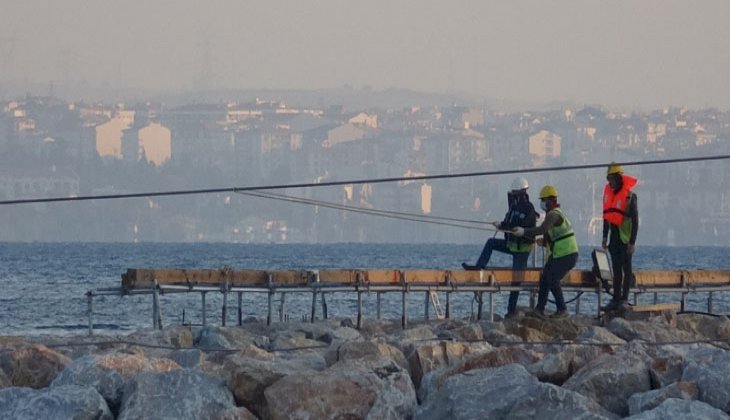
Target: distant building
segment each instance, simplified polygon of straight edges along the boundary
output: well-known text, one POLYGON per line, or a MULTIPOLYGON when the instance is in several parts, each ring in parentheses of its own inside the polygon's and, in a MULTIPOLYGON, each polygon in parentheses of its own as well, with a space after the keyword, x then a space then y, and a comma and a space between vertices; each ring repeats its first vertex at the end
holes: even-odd
POLYGON ((123 159, 122 146, 122 142, 123 132, 133 124, 135 112, 130 110, 122 110, 117 112, 113 118, 106 122, 96 126, 96 151, 100 157, 104 158, 123 159))
POLYGON ((543 160, 547 158, 552 158, 559 157, 561 153, 561 142, 562 138, 556 134, 546 130, 542 130, 537 133, 529 136, 528 145, 528 150, 531 155, 538 160, 543 160))
POLYGON ((133 127, 124 131, 123 138, 123 155, 125 160, 132 161, 144 160, 157 166, 161 166, 171 158, 172 154, 171 132, 172 131, 158 123, 151 123, 141 127, 133 127))

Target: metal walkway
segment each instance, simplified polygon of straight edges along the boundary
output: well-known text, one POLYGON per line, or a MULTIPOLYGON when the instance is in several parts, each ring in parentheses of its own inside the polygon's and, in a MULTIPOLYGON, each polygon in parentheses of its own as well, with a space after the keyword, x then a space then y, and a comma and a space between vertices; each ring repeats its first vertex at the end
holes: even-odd
MULTIPOLYGON (((448 270, 390 270, 386 269, 312 270, 293 270, 273 271, 238 269, 212 269, 142 268, 128 270, 122 277, 121 287, 92 289, 86 293, 89 334, 93 334, 93 300, 95 296, 110 295, 122 296, 143 294, 152 296, 152 319, 154 328, 162 328, 160 301, 160 294, 185 293, 200 293, 202 302, 202 321, 206 325, 206 294, 211 292, 223 294, 222 322, 225 326, 229 308, 227 299, 231 293, 237 294, 238 325, 242 324, 242 294, 257 293, 268 297, 267 325, 274 321, 274 296, 280 294, 279 321, 286 320, 285 295, 291 293, 311 294, 311 322, 317 318, 318 296, 321 301, 323 318, 327 318, 326 293, 351 292, 357 300, 357 327, 361 328, 363 316, 362 293, 377 294, 377 318, 381 319, 381 293, 402 293, 401 322, 405 328, 409 317, 407 295, 414 293, 425 293, 425 319, 429 319, 429 307, 433 304, 436 317, 451 318, 451 297, 453 293, 473 293, 478 305, 475 318, 480 321, 484 316, 484 294, 487 295, 488 311, 487 320, 494 321, 494 293, 524 291, 536 293, 541 269, 528 269, 524 271, 513 271, 507 268, 476 271, 448 270), (445 295, 445 308, 435 304, 439 293, 445 295)), ((712 312, 713 292, 730 291, 730 270, 688 270, 684 271, 635 271, 636 285, 631 289, 635 303, 638 295, 645 293, 654 293, 654 304, 659 293, 681 293, 680 310, 685 311, 687 293, 708 292, 708 312, 712 312)), ((597 316, 601 313, 603 290, 601 281, 589 270, 572 270, 561 282, 564 292, 585 292, 597 294, 597 316)), ((576 301, 576 312, 580 312, 580 293, 576 301)))

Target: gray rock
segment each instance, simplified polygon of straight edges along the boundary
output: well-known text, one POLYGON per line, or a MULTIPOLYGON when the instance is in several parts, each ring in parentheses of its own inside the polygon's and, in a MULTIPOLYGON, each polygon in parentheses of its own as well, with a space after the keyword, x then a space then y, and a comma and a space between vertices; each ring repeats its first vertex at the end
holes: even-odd
POLYGON ((596 401, 607 410, 625 417, 629 412, 627 399, 632 395, 638 392, 644 392, 652 389, 647 365, 648 361, 645 355, 634 351, 622 351, 615 354, 605 354, 590 362, 582 368, 563 384, 564 388, 578 392, 596 401))
POLYGON ((204 359, 205 355, 203 352, 197 349, 179 349, 171 352, 168 358, 176 362, 180 366, 186 368, 190 368, 199 366, 204 359))
POLYGON ((539 384, 538 380, 527 372, 521 365, 513 364, 496 368, 476 369, 449 377, 437 393, 429 397, 425 403, 418 407, 414 419, 422 420, 461 419, 494 419, 505 418, 512 408, 520 401, 527 398, 538 390, 539 384))
POLYGON ((688 354, 688 360, 682 375, 682 381, 687 382, 693 382, 697 385, 698 391, 698 399, 724 411, 730 412, 730 353, 720 350, 714 351, 707 349, 703 349, 688 354))
POLYGON ((226 349, 233 349, 234 347, 225 336, 218 328, 203 327, 195 338, 194 345, 198 348, 204 351, 226 349))
POLYGON ((160 420, 164 419, 177 420, 216 419, 224 411, 235 408, 233 396, 223 383, 214 379, 198 370, 179 369, 168 372, 158 373, 141 373, 125 387, 124 395, 117 420, 160 420))
POLYGON ((102 396, 92 388, 73 385, 37 389, 15 387, 0 389, 0 418, 18 420, 56 419, 93 420, 114 420, 110 410, 102 396))
POLYGON ((420 401, 426 401, 430 395, 436 394, 449 377, 467 372, 476 369, 494 368, 517 363, 523 366, 532 364, 539 359, 540 355, 531 350, 519 346, 517 347, 504 347, 496 348, 490 351, 465 355, 464 359, 453 366, 444 367, 431 371, 424 375, 417 392, 420 401))
POLYGON ((162 360, 158 363, 154 363, 140 355, 134 354, 108 354, 106 355, 95 355, 85 356, 75 360, 54 380, 51 386, 77 385, 93 387, 107 402, 112 410, 116 410, 122 399, 123 389, 127 382, 142 372, 155 372, 180 368, 175 362, 162 360))
POLYGON ((547 353, 542 359, 533 364, 527 366, 527 370, 541 381, 561 385, 576 372, 589 362, 604 354, 604 349, 596 346, 569 345, 562 348, 561 351, 547 353))
POLYGON ((707 404, 700 401, 695 401, 670 398, 661 403, 658 407, 627 418, 633 420, 655 420, 680 419, 726 420, 730 417, 722 411, 707 404))
POLYGON ((538 384, 534 391, 525 398, 519 401, 513 406, 505 417, 507 419, 538 419, 542 420, 589 419, 619 419, 617 415, 606 410, 593 400, 578 393, 550 384, 538 384))
POLYGON ((0 377, 0 382, 3 382, 2 377, 4 377, 9 386, 39 388, 47 387, 67 365, 71 363, 71 359, 41 344, 28 344, 15 348, 4 349, 0 354, 0 371, 5 372, 0 377))
POLYGON ((384 419, 402 419, 411 417, 417 404, 414 388, 407 372, 390 359, 369 357, 339 362, 327 370, 310 374, 294 374, 281 379, 264 391, 267 407, 265 417, 273 419, 326 419, 349 418, 384 419))
POLYGON ((670 398, 674 398, 690 400, 696 400, 698 392, 696 384, 685 382, 676 382, 666 387, 632 395, 628 401, 630 415, 635 415, 645 411, 650 410, 658 406, 664 401, 670 398))

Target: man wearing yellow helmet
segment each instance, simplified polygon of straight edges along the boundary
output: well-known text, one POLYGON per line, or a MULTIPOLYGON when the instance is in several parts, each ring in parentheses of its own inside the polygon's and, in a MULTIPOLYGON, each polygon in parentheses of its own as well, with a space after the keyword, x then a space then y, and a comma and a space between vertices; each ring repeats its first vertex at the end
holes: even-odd
MULTIPOLYGON (((478 270, 486 268, 493 251, 504 253, 512 255, 512 270, 519 271, 526 269, 529 256, 534 244, 534 240, 530 238, 519 238, 509 233, 505 233, 505 239, 491 238, 487 240, 475 265, 470 265, 462 262, 462 267, 466 270, 478 270)), ((509 230, 517 226, 526 227, 535 227, 538 214, 530 201, 527 191, 529 186, 528 182, 525 178, 519 177, 514 180, 508 193, 508 203, 509 207, 503 221, 492 223, 496 228, 502 230, 509 230)), ((510 292, 506 317, 510 318, 516 315, 516 311, 519 295, 518 291, 510 292)))
POLYGON ((638 211, 637 196, 632 190, 637 183, 637 179, 623 173, 623 169, 619 164, 612 162, 607 168, 607 183, 604 189, 603 200, 603 224, 602 247, 609 250, 611 257, 613 276, 613 299, 602 309, 611 310, 627 303, 631 282, 633 278, 632 261, 638 229, 638 211))
POLYGON ((557 200, 558 193, 555 187, 551 185, 545 185, 540 192, 541 207, 546 213, 544 222, 538 227, 525 229, 518 227, 512 230, 516 237, 533 237, 543 235, 545 245, 548 249, 548 259, 541 274, 539 284, 538 300, 535 308, 529 315, 541 318, 545 318, 544 310, 548 299, 548 293, 551 292, 555 300, 557 310, 551 317, 560 318, 568 316, 567 310, 560 283, 563 277, 576 265, 578 257, 578 245, 570 222, 562 211, 557 200))

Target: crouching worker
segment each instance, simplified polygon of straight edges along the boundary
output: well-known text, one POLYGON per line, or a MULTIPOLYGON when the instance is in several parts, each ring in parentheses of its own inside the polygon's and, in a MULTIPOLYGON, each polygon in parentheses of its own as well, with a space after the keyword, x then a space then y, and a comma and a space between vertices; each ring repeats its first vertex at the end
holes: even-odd
POLYGON ((540 192, 541 207, 546 213, 545 220, 540 226, 533 228, 524 228, 518 227, 513 229, 514 235, 520 237, 524 236, 533 238, 538 235, 542 235, 548 254, 548 258, 540 277, 537 304, 533 311, 527 314, 540 318, 545 318, 545 308, 548 298, 548 292, 552 293, 556 306, 556 312, 550 317, 559 318, 567 317, 568 314, 560 283, 563 277, 576 265, 578 257, 578 245, 570 222, 564 214, 557 200, 558 196, 556 188, 550 185, 545 185, 540 192))

